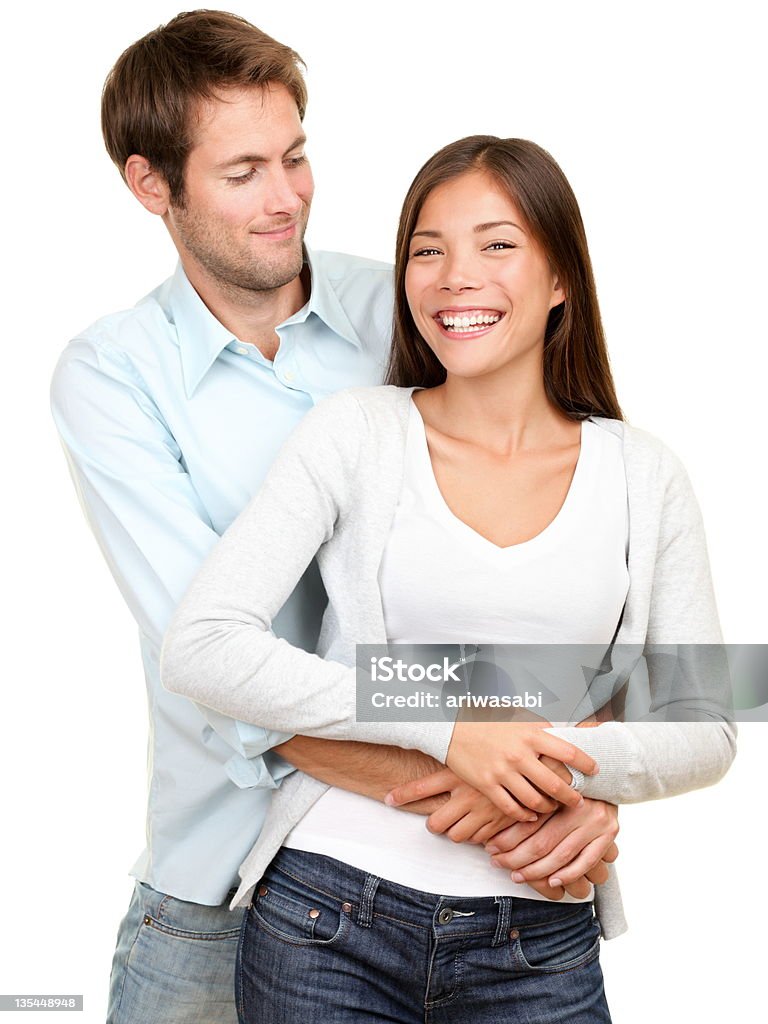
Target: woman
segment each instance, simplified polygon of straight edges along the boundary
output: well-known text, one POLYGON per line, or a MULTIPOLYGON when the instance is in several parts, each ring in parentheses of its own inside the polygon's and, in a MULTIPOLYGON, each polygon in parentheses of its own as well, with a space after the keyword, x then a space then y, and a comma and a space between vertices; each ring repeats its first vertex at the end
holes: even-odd
MULTIPOLYGON (((529 142, 472 136, 441 149, 419 172, 406 198, 397 237, 395 338, 388 387, 343 392, 314 408, 286 444, 262 489, 217 547, 176 614, 163 651, 165 685, 228 714, 289 732, 417 747, 434 756, 514 822, 579 798, 566 782, 572 776, 585 795, 618 803, 664 796, 711 783, 724 774, 733 756, 733 734, 727 723, 604 723, 593 729, 549 729, 530 722, 355 723, 355 644, 482 642, 629 644, 718 642, 719 633, 700 520, 684 471, 661 443, 623 423, 610 375, 581 218, 569 185, 550 155, 529 142), (270 622, 316 552, 330 601, 318 648, 325 661, 270 636, 270 622)), ((613 876, 598 892, 594 918, 590 892, 557 903, 492 869, 483 849, 426 834, 416 819, 296 773, 283 783, 257 845, 243 866, 239 903, 259 885, 243 930, 238 984, 243 1021, 297 1021, 318 1010, 324 1020, 444 1020, 609 1021, 598 959, 600 925, 608 938, 624 929, 620 900, 613 876)), ((657 679, 648 663, 652 698, 657 679)))

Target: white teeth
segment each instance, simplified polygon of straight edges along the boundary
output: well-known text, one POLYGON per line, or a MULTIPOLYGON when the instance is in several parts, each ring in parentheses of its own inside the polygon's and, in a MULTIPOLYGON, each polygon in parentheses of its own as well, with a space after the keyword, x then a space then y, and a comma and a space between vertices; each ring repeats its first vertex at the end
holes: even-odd
POLYGON ((439 318, 444 327, 451 329, 453 333, 465 333, 484 328, 486 326, 497 323, 501 318, 501 314, 472 313, 471 315, 460 315, 444 314, 439 318))

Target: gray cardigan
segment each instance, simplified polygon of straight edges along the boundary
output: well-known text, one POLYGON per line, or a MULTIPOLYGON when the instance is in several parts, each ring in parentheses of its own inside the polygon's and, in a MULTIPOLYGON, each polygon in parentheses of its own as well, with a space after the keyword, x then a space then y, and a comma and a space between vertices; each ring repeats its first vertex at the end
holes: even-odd
MULTIPOLYGON (((400 492, 411 388, 351 388, 329 397, 309 412, 286 442, 258 493, 214 548, 176 612, 164 641, 161 669, 164 686, 221 712, 274 730, 332 739, 365 741, 419 749, 445 762, 453 723, 357 722, 355 715, 355 644, 387 642, 377 574, 400 492), (270 633, 271 622, 316 554, 329 599, 315 655, 294 647, 270 633)), ((620 421, 593 417, 595 424, 622 437, 628 492, 630 535, 628 561, 630 585, 616 640, 619 644, 712 644, 721 640, 700 514, 687 477, 677 458, 657 439, 620 421)), ((735 729, 725 721, 606 723, 594 729, 558 728, 552 730, 595 757, 601 772, 580 785, 583 795, 622 804, 668 796, 714 783, 725 773, 735 754, 735 729)), ((242 882, 232 906, 244 903, 289 831, 328 787, 298 770, 282 781, 256 844, 241 868, 242 882)), ((614 870, 607 882, 596 889, 596 910, 607 939, 627 929, 614 870)), ((649 683, 653 694, 653 672, 649 664, 649 683)))

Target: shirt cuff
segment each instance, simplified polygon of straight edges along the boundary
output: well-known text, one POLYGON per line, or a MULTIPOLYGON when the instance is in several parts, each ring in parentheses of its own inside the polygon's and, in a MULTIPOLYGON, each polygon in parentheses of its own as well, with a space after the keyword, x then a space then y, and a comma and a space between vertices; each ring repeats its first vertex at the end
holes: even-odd
POLYGON ((258 757, 246 758, 238 754, 230 758, 224 765, 226 773, 232 782, 240 789, 256 788, 267 789, 278 789, 284 777, 293 772, 295 768, 277 754, 270 750, 258 757))

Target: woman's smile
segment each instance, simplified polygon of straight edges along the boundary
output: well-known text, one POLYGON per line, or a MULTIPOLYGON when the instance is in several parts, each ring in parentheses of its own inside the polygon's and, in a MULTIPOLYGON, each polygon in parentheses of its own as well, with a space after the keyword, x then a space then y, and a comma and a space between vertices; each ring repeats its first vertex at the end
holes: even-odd
POLYGON ((466 338, 472 336, 486 335, 503 318, 504 313, 500 311, 473 307, 448 307, 441 310, 435 315, 434 319, 443 334, 449 338, 466 338))

